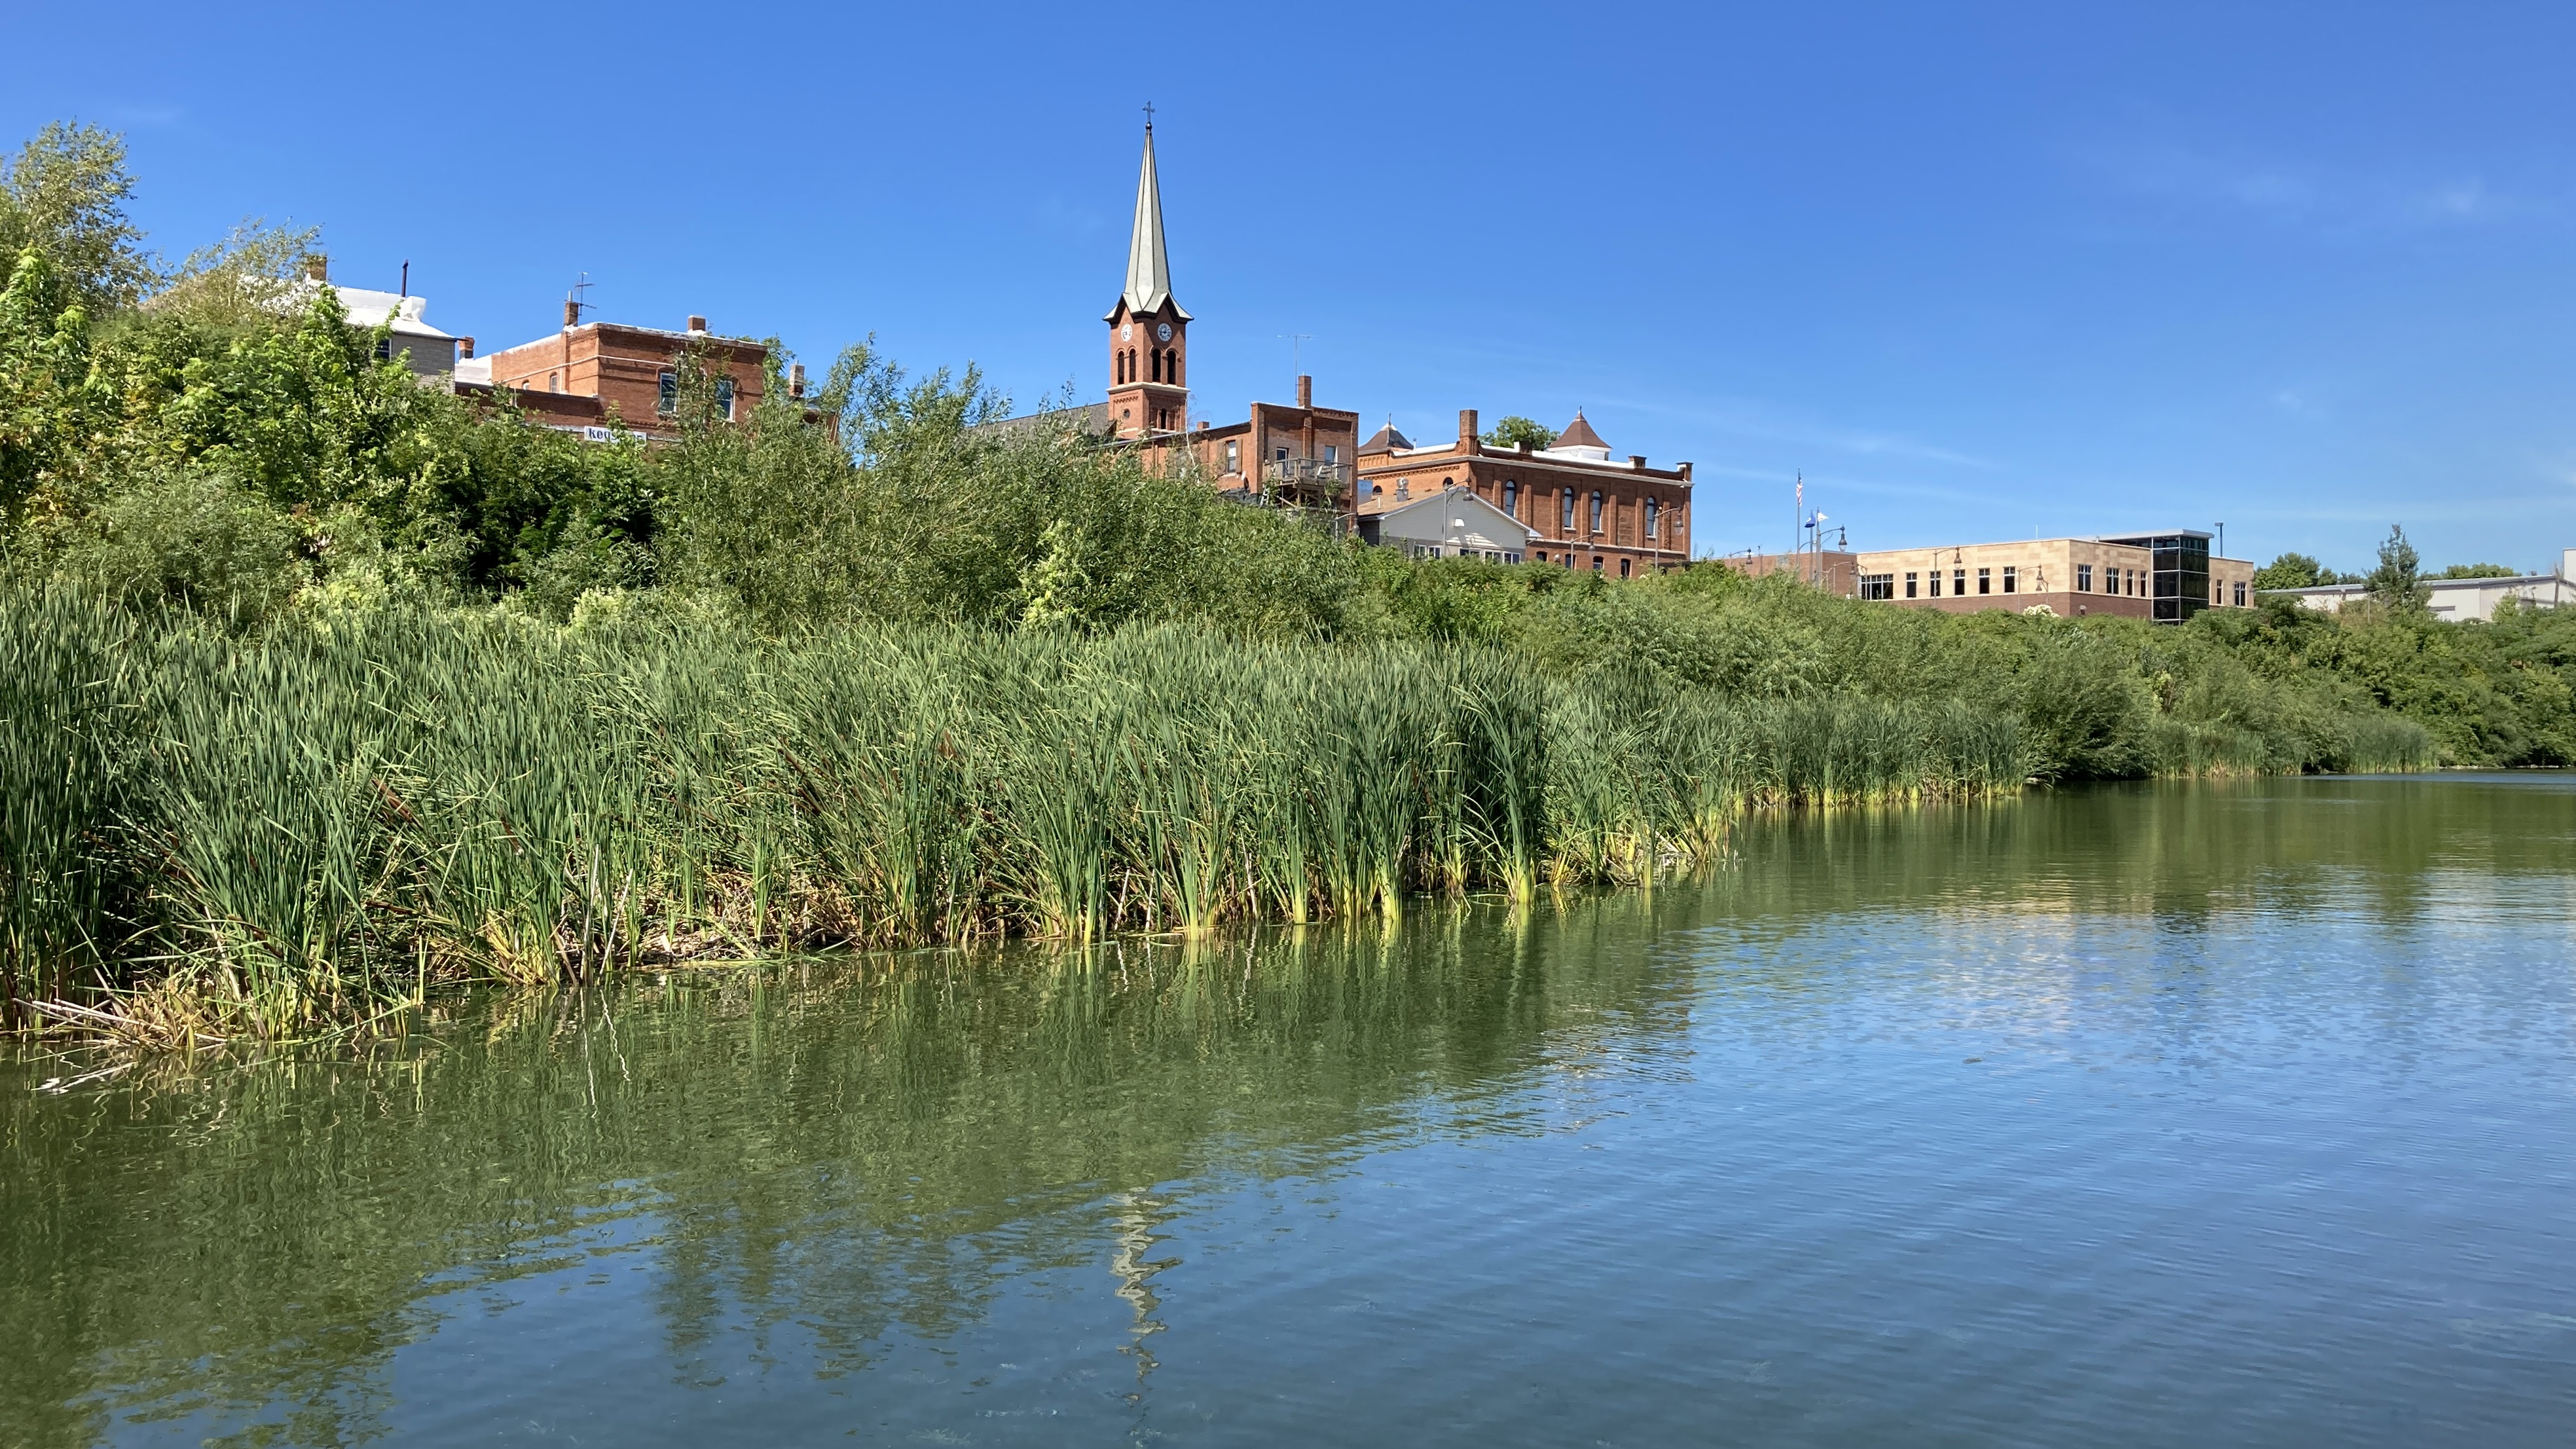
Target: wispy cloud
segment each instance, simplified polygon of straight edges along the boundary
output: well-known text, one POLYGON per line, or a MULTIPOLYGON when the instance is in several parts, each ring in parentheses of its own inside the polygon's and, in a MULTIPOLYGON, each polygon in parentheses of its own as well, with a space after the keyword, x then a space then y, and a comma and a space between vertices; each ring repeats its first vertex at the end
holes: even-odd
POLYGON ((1782 416, 1775 406, 1745 399, 1726 399, 1697 403, 1680 403, 1651 399, 1627 399, 1621 404, 1633 410, 1677 421, 1719 434, 1852 457, 1909 460, 1984 471, 1998 467, 1993 461, 1966 452, 1896 432, 1836 425, 1831 422, 1782 416))
MULTIPOLYGON (((1874 497, 1911 498, 1955 504, 2003 507, 2015 501, 1998 495, 1917 482, 1855 476, 1832 470, 1806 470, 1803 476, 1810 498, 1829 498, 1838 493, 1857 493, 1874 497)), ((1792 486, 1792 478, 1775 470, 1719 465, 1694 469, 1697 477, 1722 477, 1773 484, 1785 490, 1792 486)))
POLYGON ((2378 230, 2495 223, 2531 210, 2529 203, 2493 188, 2484 177, 2473 173, 2439 177, 2369 174, 2275 158, 2157 143, 2076 147, 2070 154, 2079 172, 2112 191, 2180 211, 2204 210, 2259 218, 2273 224, 2310 226, 2335 230, 2378 230))

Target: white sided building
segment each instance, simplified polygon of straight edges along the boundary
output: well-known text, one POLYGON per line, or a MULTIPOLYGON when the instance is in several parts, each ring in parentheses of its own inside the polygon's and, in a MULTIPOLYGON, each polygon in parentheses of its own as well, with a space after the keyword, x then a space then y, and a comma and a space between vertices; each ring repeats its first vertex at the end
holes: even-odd
POLYGON ((1536 531, 1464 487, 1452 488, 1359 517, 1357 526, 1364 541, 1374 545, 1403 548, 1409 556, 1419 558, 1464 557, 1516 564, 1526 560, 1536 531))
MULTIPOLYGON (((284 300, 289 308, 300 311, 325 284, 333 288, 352 328, 366 332, 388 324, 389 338, 378 347, 379 358, 401 361, 422 382, 436 383, 452 378, 462 382, 459 351, 471 357, 472 339, 460 339, 424 322, 426 297, 349 287, 329 282, 325 258, 308 258, 306 276, 289 287, 284 300)), ((488 361, 483 376, 474 380, 488 381, 488 361)))
MULTIPOLYGON (((2576 549, 2563 550, 2556 573, 2508 577, 2449 579, 2425 577, 2418 581, 2429 594, 2427 609, 2437 618, 2450 621, 2491 621, 2498 606, 2510 597, 2525 607, 2555 607, 2576 603, 2576 549)), ((2333 613, 2370 595, 2367 585, 2354 583, 2285 590, 2266 590, 2265 594, 2293 598, 2309 607, 2333 613)))

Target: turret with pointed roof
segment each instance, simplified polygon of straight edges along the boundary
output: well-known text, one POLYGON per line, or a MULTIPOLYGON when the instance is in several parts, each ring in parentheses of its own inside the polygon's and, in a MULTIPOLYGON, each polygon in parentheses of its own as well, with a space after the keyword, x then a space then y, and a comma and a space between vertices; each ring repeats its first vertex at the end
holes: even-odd
POLYGON ((1580 408, 1574 419, 1549 446, 1551 451, 1574 452, 1578 450, 1592 450, 1583 455, 1590 456, 1597 454, 1598 460, 1607 460, 1610 456, 1609 446, 1588 423, 1580 408))
POLYGON ((1388 423, 1359 447, 1358 452, 1363 455, 1376 454, 1390 454, 1399 449, 1410 450, 1413 446, 1409 439, 1394 428, 1390 417, 1388 423))
POLYGON ((1191 317, 1171 295, 1170 274, 1150 116, 1146 128, 1124 291, 1104 318, 1110 328, 1111 372, 1108 417, 1113 433, 1126 437, 1183 430, 1187 427, 1186 329, 1191 317))

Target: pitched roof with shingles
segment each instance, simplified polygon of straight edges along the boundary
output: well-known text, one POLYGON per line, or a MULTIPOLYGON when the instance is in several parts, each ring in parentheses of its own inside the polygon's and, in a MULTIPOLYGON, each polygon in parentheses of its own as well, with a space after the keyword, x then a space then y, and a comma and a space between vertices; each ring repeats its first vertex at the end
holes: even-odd
POLYGON ((1413 445, 1404 435, 1394 429, 1391 421, 1360 446, 1358 452, 1363 455, 1375 453, 1390 453, 1396 449, 1410 449, 1413 445))
POLYGON ((1549 446, 1556 448, 1591 447, 1608 451, 1609 446, 1589 425, 1579 408, 1576 417, 1549 446))

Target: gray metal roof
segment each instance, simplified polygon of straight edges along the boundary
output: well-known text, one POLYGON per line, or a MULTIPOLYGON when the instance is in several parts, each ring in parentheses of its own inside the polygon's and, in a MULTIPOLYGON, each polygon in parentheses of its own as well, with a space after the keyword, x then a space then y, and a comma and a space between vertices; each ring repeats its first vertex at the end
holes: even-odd
MULTIPOLYGON (((1181 321, 1191 317, 1172 297, 1152 130, 1149 123, 1146 130, 1125 288, 1121 299, 1132 314, 1149 314, 1168 304, 1181 321)), ((1109 317, 1114 318, 1117 310, 1113 307, 1109 317)))

